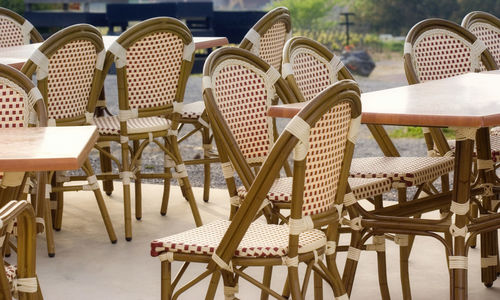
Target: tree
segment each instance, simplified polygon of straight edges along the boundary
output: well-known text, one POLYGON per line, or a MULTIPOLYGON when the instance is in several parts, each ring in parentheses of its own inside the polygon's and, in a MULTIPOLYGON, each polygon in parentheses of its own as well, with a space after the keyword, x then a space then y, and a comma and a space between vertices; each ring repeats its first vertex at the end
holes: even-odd
POLYGON ((324 29, 330 27, 333 23, 331 16, 333 9, 338 0, 277 0, 272 2, 270 8, 273 8, 281 6, 287 7, 289 10, 291 15, 293 28, 300 29, 324 29))

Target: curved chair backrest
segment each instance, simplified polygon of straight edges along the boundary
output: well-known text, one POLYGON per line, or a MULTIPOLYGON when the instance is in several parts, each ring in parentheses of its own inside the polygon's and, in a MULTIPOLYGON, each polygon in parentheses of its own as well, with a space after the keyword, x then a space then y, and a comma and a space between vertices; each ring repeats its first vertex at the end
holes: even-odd
POLYGON ((479 11, 475 11, 470 13, 465 16, 462 22, 462 26, 467 29, 483 41, 494 58, 497 66, 500 66, 500 19, 488 13, 479 11))
POLYGON ((119 88, 119 98, 120 110, 138 110, 139 116, 163 115, 173 110, 180 113, 182 109, 180 105, 183 100, 185 88, 194 60, 195 45, 190 32, 186 25, 176 19, 167 17, 160 17, 147 20, 133 26, 124 32, 120 36, 108 50, 106 61, 107 67, 113 60, 117 70, 117 79, 119 88))
POLYGON ((469 72, 473 72, 481 70, 492 70, 497 68, 493 58, 483 42, 466 29, 450 21, 439 19, 428 19, 418 23, 411 29, 406 37, 404 49, 405 72, 409 84, 410 84, 446 78, 469 72))
POLYGON ((0 128, 17 128, 37 125, 42 126, 47 126, 47 121, 46 112, 42 96, 38 89, 34 85, 32 81, 21 72, 7 65, 0 64, 0 128))
POLYGON ((282 50, 285 43, 291 36, 291 20, 289 10, 283 7, 279 7, 272 10, 265 15, 250 29, 238 47, 248 50, 260 57, 265 61, 279 71, 281 67, 282 50))
POLYGON ((34 28, 32 24, 20 15, 8 9, 0 7, 0 29, 2 33, 0 36, 0 48, 5 47, 19 46, 20 45, 29 44, 31 41, 35 43, 42 42, 43 39, 39 32, 34 28))
POLYGON ((282 76, 288 83, 295 94, 296 98, 299 102, 308 101, 312 99, 327 87, 339 80, 346 79, 354 79, 350 73, 340 60, 340 58, 334 54, 323 45, 311 39, 303 37, 294 37, 285 44, 283 52, 283 57, 282 76))
POLYGON ((35 72, 38 87, 43 95, 47 108, 50 125, 60 124, 73 125, 80 125, 92 123, 93 115, 97 99, 103 84, 103 69, 105 53, 102 36, 96 27, 86 24, 77 24, 64 29, 54 34, 41 45, 32 55, 22 68, 22 72, 31 77, 35 72))

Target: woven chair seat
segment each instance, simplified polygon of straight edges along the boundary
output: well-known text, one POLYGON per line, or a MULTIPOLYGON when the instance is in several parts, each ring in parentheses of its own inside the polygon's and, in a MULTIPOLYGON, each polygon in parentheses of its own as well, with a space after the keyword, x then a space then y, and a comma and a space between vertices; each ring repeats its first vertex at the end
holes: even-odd
MULTIPOLYGON (((170 121, 164 118, 158 117, 147 117, 143 118, 136 118, 127 120, 127 125, 128 133, 132 134, 152 132, 166 130, 170 129, 170 121)), ((118 116, 107 116, 93 119, 99 133, 105 135, 120 135, 120 122, 118 116)))
MULTIPOLYGON (((352 191, 357 200, 373 197, 390 191, 392 182, 389 178, 347 178, 352 191)), ((289 177, 285 177, 283 178, 278 178, 274 183, 266 197, 270 202, 279 202, 284 203, 291 202, 292 182, 293 178, 289 177)), ((238 196, 243 200, 246 196, 247 192, 244 186, 243 186, 238 189, 238 196)))
POLYGON ((183 111, 181 117, 181 118, 186 119, 194 119, 196 120, 200 118, 203 113, 205 109, 205 106, 203 101, 196 101, 196 102, 185 104, 183 106, 183 111))
POLYGON ((404 183, 407 187, 416 186, 433 180, 441 176, 452 172, 454 167, 454 157, 368 157, 353 159, 351 165, 350 176, 357 178, 388 178, 395 182, 404 183))
MULTIPOLYGON (((171 252, 191 254, 212 255, 218 246, 231 222, 226 220, 219 220, 178 234, 155 240, 151 242, 151 256, 157 256, 163 252, 171 252)), ((235 252, 235 256, 242 257, 279 257, 286 256, 288 252, 289 236, 289 228, 285 225, 278 225, 253 222, 250 226, 244 237, 235 252)), ((312 251, 322 247, 326 244, 326 236, 322 231, 314 229, 300 234, 299 241, 299 253, 304 253, 312 251)))

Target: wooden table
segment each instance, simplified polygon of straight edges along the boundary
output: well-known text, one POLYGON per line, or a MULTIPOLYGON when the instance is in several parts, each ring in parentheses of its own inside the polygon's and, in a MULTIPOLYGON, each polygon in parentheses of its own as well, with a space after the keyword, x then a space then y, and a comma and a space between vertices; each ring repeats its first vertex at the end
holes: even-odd
MULTIPOLYGON (((4 48, 0 48, 0 63, 9 65, 18 69, 21 69, 24 64, 29 58, 34 51, 43 43, 35 43, 26 45, 11 47, 4 48)), ((228 41, 226 37, 193 37, 195 45, 195 49, 207 49, 227 45, 228 41)), ((113 42, 119 37, 117 36, 103 36, 103 40, 105 49, 108 49, 113 42)))
MULTIPOLYGON (((477 158, 481 160, 491 160, 491 153, 489 135, 489 127, 500 125, 500 94, 499 90, 500 76, 500 71, 466 74, 442 80, 366 93, 361 95, 362 107, 362 122, 368 124, 391 125, 406 125, 432 127, 455 127, 463 133, 472 128, 472 133, 477 132, 477 158)), ((470 197, 472 158, 474 143, 471 139, 456 140, 454 179, 452 197, 453 201, 460 203, 466 203, 470 197)), ((498 239, 496 231, 485 232, 490 228, 497 229, 500 225, 500 214, 496 213, 469 226, 469 231, 481 228, 484 233, 481 238, 482 258, 498 256, 498 239)), ((467 269, 453 269, 455 287, 451 294, 457 299, 467 299, 467 269)), ((268 112, 268 116, 290 118, 297 114, 306 103, 272 106, 268 112)), ((482 281, 487 285, 491 285, 497 276, 497 265, 482 268, 482 281)), ((465 238, 457 235, 454 239, 453 256, 466 256, 465 238)), ((479 183, 495 183, 495 175, 493 170, 479 170, 479 183)), ((455 224, 458 228, 464 227, 467 222, 465 215, 456 215, 455 224)), ((491 209, 491 197, 483 197, 483 204, 486 208, 491 209)))

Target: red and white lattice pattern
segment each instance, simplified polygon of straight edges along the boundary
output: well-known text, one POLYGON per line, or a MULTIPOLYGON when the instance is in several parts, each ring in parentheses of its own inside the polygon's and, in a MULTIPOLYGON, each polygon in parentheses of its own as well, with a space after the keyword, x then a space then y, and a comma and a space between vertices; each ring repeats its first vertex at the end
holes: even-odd
POLYGON ((366 158, 357 158, 352 160, 351 168, 350 172, 352 177, 365 178, 389 178, 395 182, 401 182, 406 184, 406 186, 416 186, 433 180, 441 176, 452 172, 454 167, 454 157, 368 157, 366 158), (368 173, 365 166, 370 166, 368 173))
POLYGON ((49 59, 48 78, 48 117, 54 119, 70 118, 82 115, 86 112, 87 106, 89 100, 92 83, 94 76, 97 58, 97 51, 95 45, 91 42, 87 40, 75 40, 65 45, 56 51, 49 59))
MULTIPOLYGON (((413 45, 413 63, 420 82, 442 79, 462 74, 473 71, 471 64, 471 44, 454 33, 436 29, 427 31, 418 38, 413 45)), ((485 67, 480 63, 481 69, 485 67)))
MULTIPOLYGON (((191 254, 212 255, 218 246, 231 222, 226 220, 219 220, 214 222, 171 236, 155 240, 151 242, 151 256, 157 256, 163 252, 189 253, 191 254)), ((289 228, 285 225, 278 225, 253 222, 250 226, 235 252, 235 256, 242 257, 281 257, 286 256, 288 252, 289 236, 289 228)), ((299 253, 305 253, 322 247, 326 244, 326 239, 325 235, 322 231, 314 229, 301 233, 299 237, 299 253)))
POLYGON ((239 61, 235 62, 230 60, 219 65, 214 73, 214 94, 218 107, 224 118, 246 160, 250 163, 259 162, 263 162, 269 151, 272 138, 272 124, 266 112, 271 104, 271 99, 275 92, 270 91, 274 88, 267 85, 264 79, 265 73, 239 61))
POLYGON ((16 46, 23 45, 24 43, 24 37, 21 28, 21 24, 10 18, 6 16, 0 16, 0 48, 16 46))
POLYGON ((269 28, 261 38, 260 43, 260 47, 259 56, 265 61, 279 71, 281 66, 282 55, 282 51, 287 38, 286 25, 282 22, 277 22, 269 28))
POLYGON ((500 65, 500 28, 491 25, 487 23, 476 22, 472 24, 468 29, 481 40, 484 42, 488 49, 491 53, 497 65, 500 65))
POLYGON ((190 103, 183 105, 183 110, 181 116, 182 118, 189 119, 197 119, 201 116, 205 109, 205 106, 203 101, 198 101, 190 103))
POLYGON ((291 53, 290 58, 290 62, 292 65, 294 77, 298 87, 300 90, 306 101, 311 100, 328 86, 335 82, 333 71, 329 62, 324 58, 320 56, 310 49, 298 48, 291 53))
POLYGON ((181 38, 172 33, 166 32, 156 32, 142 38, 129 47, 126 54, 127 66, 126 65, 129 104, 131 108, 143 108, 164 106, 172 103, 176 95, 180 73, 183 57, 184 44, 181 38))
MULTIPOLYGON (((141 133, 145 133, 166 130, 170 129, 170 121, 162 117, 152 117, 136 118, 127 120, 127 134, 141 133)), ((99 133, 105 135, 116 135, 120 134, 120 122, 118 116, 107 116, 93 119, 99 133)))
POLYGON ((337 190, 337 186, 342 166, 349 127, 351 119, 351 113, 350 104, 343 102, 333 107, 325 114, 320 119, 310 131, 309 143, 309 149, 307 157, 304 188, 303 205, 303 215, 310 215, 320 213, 332 208, 337 190))
POLYGON ((0 128, 13 128, 24 127, 27 125, 29 117, 29 111, 28 96, 24 90, 15 84, 3 78, 0 78, 0 128))
POLYGON ((8 264, 7 262, 4 262, 4 266, 5 272, 8 282, 9 283, 11 287, 11 291, 15 290, 14 289, 13 284, 14 279, 18 278, 17 277, 17 266, 8 264))
POLYGON ((493 135, 493 133, 490 137, 491 146, 492 160, 495 162, 500 162, 500 136, 498 135, 493 135))

